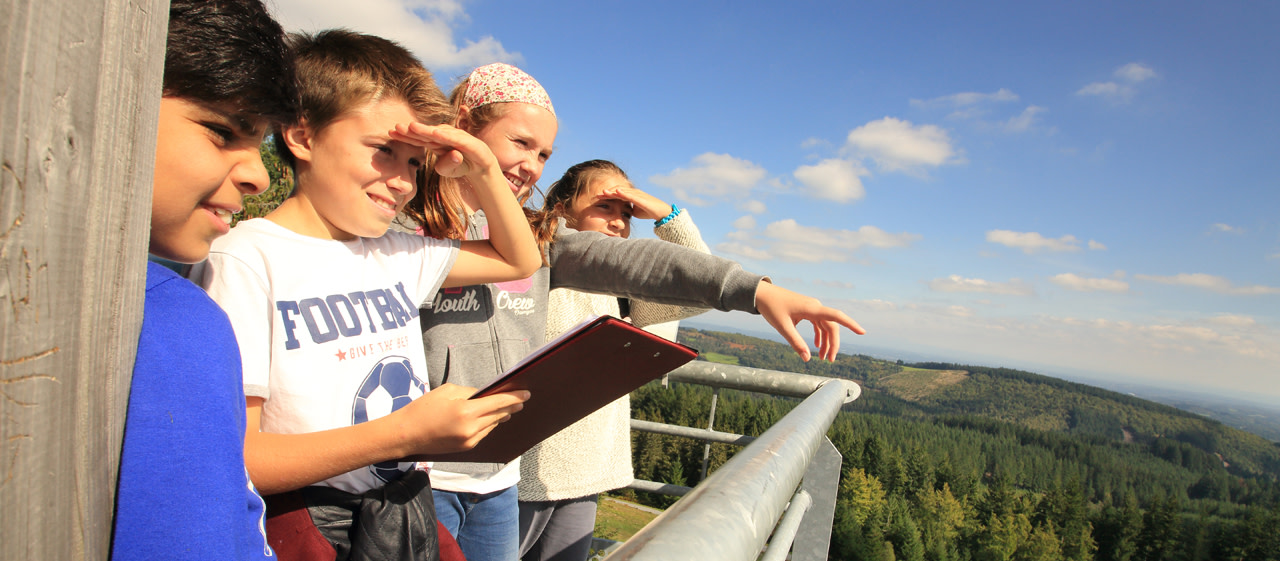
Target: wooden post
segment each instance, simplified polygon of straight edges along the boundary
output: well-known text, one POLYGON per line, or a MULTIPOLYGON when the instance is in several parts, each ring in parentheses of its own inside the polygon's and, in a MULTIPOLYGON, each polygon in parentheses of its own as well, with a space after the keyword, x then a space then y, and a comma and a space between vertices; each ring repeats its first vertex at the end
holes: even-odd
POLYGON ((107 559, 124 414, 142 310, 152 170, 167 21, 167 0, 0 0, 0 90, 0 318, 0 559, 107 559))

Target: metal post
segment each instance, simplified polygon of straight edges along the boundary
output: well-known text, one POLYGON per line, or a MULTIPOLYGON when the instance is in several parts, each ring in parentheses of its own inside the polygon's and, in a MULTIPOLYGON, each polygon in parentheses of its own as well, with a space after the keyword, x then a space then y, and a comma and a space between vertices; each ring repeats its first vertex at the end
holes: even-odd
POLYGON ((842 456, 830 440, 824 437, 806 471, 800 488, 808 493, 812 500, 812 505, 805 513, 792 549, 791 561, 824 561, 828 559, 831 531, 834 521, 834 514, 840 483, 842 456))
POLYGON ((769 540, 769 545, 759 561, 783 561, 787 559, 787 553, 791 550, 797 536, 797 532, 806 513, 812 504, 810 495, 802 489, 796 493, 788 506, 786 511, 769 540))
MULTIPOLYGON (((720 394, 720 388, 714 388, 713 390, 710 409, 709 420, 707 427, 707 431, 714 431, 714 423, 718 398, 720 394)), ((699 481, 705 480, 707 476, 708 465, 709 461, 709 454, 711 445, 709 442, 704 445, 704 452, 701 464, 700 477, 699 481)))

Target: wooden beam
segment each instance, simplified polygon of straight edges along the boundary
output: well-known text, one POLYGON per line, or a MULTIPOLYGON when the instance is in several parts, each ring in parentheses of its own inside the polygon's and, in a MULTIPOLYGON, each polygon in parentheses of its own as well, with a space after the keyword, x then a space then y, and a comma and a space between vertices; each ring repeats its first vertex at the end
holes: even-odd
POLYGON ((0 500, 0 559, 106 559, 109 555, 114 495, 127 394, 142 311, 152 169, 167 20, 168 0, 0 0, 0 29, 3 101, 0 105, 0 500))

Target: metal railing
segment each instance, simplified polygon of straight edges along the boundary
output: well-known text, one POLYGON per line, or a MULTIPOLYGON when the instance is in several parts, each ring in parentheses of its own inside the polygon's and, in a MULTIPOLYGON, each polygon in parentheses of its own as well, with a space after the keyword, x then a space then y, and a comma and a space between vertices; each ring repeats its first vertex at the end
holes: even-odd
MULTIPOLYGON (((631 429, 746 446, 694 488, 638 480, 629 488, 683 497, 630 539, 608 547, 606 560, 783 560, 790 552, 792 561, 819 561, 827 559, 842 457, 825 435, 843 405, 860 396, 860 386, 846 380, 696 361, 669 373, 670 381, 799 398, 804 400, 762 435, 754 437, 634 420, 631 429)), ((710 422, 714 423, 714 400, 710 422)))

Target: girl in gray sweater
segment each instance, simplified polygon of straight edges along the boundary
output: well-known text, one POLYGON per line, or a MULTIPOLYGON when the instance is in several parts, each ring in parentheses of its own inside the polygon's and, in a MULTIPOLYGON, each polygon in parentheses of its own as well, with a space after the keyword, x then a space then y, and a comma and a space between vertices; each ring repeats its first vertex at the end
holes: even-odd
MULTIPOLYGON (((544 266, 525 280, 441 290, 420 315, 431 387, 447 382, 482 388, 545 342, 550 289, 564 288, 671 305, 744 311, 763 315, 806 361, 811 351, 794 327, 805 319, 814 324, 814 340, 823 359, 833 359, 838 351, 840 325, 861 334, 864 330, 843 312, 822 305, 819 301, 772 285, 766 277, 744 271, 737 263, 660 240, 632 240, 562 227, 550 215, 525 209, 544 252, 544 266)), ((493 152, 516 197, 525 202, 552 151, 558 124, 548 95, 533 78, 518 69, 501 63, 480 67, 455 87, 450 99, 458 113, 454 124, 485 142, 493 152)), ((431 475, 438 519, 457 539, 468 561, 508 561, 517 557, 519 541, 516 485, 520 474, 519 460, 509 464, 435 463, 431 475)), ((431 174, 405 211, 429 236, 458 239, 484 239, 489 236, 485 216, 477 207, 469 184, 431 174)))
MULTIPOLYGON (((599 493, 627 486, 633 479, 630 440, 630 399, 626 395, 534 446, 521 457, 519 492, 521 558, 527 561, 584 561, 589 555, 599 493)), ((633 187, 624 171, 606 160, 593 160, 573 165, 548 189, 542 210, 564 217, 567 225, 581 231, 592 231, 619 238, 630 238, 631 217, 654 220, 654 231, 657 238, 707 254, 711 253, 687 212, 633 187)), ((549 296, 546 338, 551 341, 586 318, 602 315, 623 316, 616 297, 554 287, 549 296)), ((627 312, 634 326, 646 327, 703 313, 706 309, 632 301, 627 312)), ((610 375, 603 364, 599 375, 610 375)))

